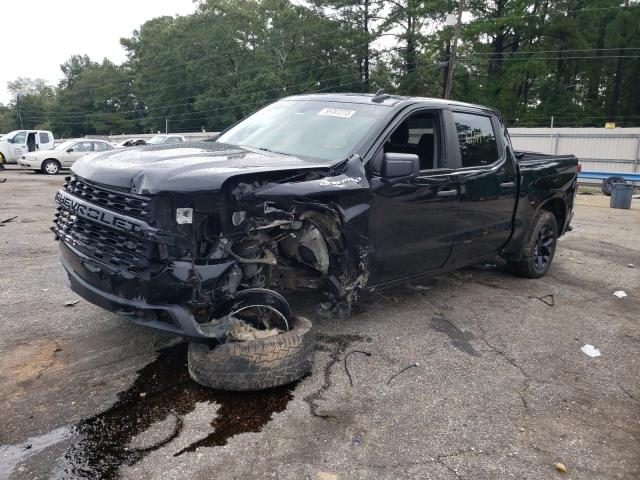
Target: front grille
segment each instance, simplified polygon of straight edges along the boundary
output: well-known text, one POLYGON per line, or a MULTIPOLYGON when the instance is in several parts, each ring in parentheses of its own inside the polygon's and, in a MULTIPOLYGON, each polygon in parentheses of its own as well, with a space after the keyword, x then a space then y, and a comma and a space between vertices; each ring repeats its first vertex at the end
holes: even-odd
POLYGON ((151 217, 150 199, 143 196, 111 190, 88 182, 74 175, 65 178, 64 188, 67 192, 84 200, 112 211, 143 220, 150 223, 151 217))
POLYGON ((104 263, 135 272, 148 268, 150 259, 154 257, 155 246, 151 242, 131 236, 82 218, 68 211, 62 207, 58 207, 58 211, 55 216, 53 231, 66 243, 88 256, 99 260, 104 263))

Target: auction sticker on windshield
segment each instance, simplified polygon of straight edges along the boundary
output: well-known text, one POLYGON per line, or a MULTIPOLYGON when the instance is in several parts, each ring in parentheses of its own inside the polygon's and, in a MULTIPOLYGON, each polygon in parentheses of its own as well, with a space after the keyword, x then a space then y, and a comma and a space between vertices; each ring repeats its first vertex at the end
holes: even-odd
POLYGON ((357 112, 354 110, 343 109, 335 108, 324 108, 317 114, 324 116, 331 116, 343 118, 350 118, 357 112))

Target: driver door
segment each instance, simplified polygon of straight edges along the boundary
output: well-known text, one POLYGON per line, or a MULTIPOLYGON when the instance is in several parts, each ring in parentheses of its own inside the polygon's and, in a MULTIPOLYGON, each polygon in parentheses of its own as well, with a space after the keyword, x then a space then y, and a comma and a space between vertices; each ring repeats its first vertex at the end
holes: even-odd
POLYGON ((13 136, 13 143, 11 144, 10 151, 12 156, 12 160, 16 161, 28 153, 27 144, 26 145, 27 137, 27 131, 22 131, 13 136))
POLYGON ((455 213, 458 193, 451 179, 445 156, 444 116, 448 110, 414 110, 392 124, 388 130, 386 139, 375 154, 371 164, 371 175, 370 184, 373 195, 369 224, 369 233, 374 248, 372 285, 387 283, 439 269, 446 263, 452 248, 455 223, 455 213), (420 172, 417 178, 396 183, 390 183, 375 173, 385 152, 417 154, 420 160, 420 172))

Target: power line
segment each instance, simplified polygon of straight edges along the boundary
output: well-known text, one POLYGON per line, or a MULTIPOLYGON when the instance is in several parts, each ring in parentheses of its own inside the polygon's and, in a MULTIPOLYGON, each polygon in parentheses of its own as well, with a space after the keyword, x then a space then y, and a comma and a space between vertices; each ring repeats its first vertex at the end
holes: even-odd
MULTIPOLYGON (((499 61, 519 61, 542 60, 560 60, 583 59, 599 59, 603 60, 607 59, 628 58, 635 59, 640 58, 640 52, 636 55, 621 55, 595 56, 567 56, 545 57, 508 58, 500 58, 499 61)), ((473 61, 479 61, 492 60, 487 58, 478 58, 471 55, 457 57, 463 62, 465 59, 473 61)))
POLYGON ((475 52, 471 55, 478 56, 509 55, 520 55, 546 53, 582 52, 603 51, 637 50, 640 50, 640 47, 624 47, 620 48, 604 48, 582 49, 575 49, 553 50, 538 50, 522 51, 522 50, 506 52, 475 52))
MULTIPOLYGON (((157 107, 147 108, 143 110, 129 110, 113 112, 85 112, 76 114, 51 116, 27 117, 31 119, 86 118, 117 115, 128 113, 144 113, 148 111, 183 106, 192 106, 194 102, 187 102, 189 103, 174 104, 157 107)), ((236 94, 231 96, 246 96, 253 95, 281 90, 284 88, 294 88, 300 85, 305 85, 311 82, 308 81, 298 84, 275 87, 271 89, 253 91, 241 94, 236 94)), ((341 62, 320 67, 312 72, 317 73, 318 71, 339 66, 350 66, 351 62, 341 62)), ((395 48, 383 50, 370 55, 371 58, 376 58, 395 50, 395 48)), ((207 100, 219 100, 228 99, 229 95, 215 97, 207 97, 207 100)), ((319 79, 314 82, 323 82, 330 81, 336 78, 340 78, 354 73, 326 79, 319 79)))
POLYGON ((558 15, 565 15, 565 16, 576 13, 584 13, 600 11, 621 10, 628 10, 640 6, 640 4, 632 4, 634 5, 622 6, 602 7, 590 8, 586 8, 578 10, 556 11, 551 11, 537 14, 533 14, 513 16, 492 18, 479 18, 471 20, 471 22, 476 24, 481 23, 501 22, 507 20, 523 19, 537 17, 542 17, 558 15))
MULTIPOLYGON (((189 112, 185 113, 166 116, 151 117, 147 117, 140 119, 124 119, 118 123, 155 119, 163 119, 166 117, 173 118, 183 116, 199 115, 203 113, 221 111, 251 106, 261 106, 285 98, 285 96, 281 96, 273 99, 269 99, 252 102, 248 102, 239 104, 193 112, 189 112)), ((334 90, 353 85, 365 83, 365 80, 361 79, 352 82, 342 83, 335 85, 328 86, 323 88, 305 92, 300 92, 297 94, 307 94, 324 92, 330 90, 334 90)), ((85 125, 85 122, 64 122, 60 125, 85 125)), ((407 70, 407 73, 425 68, 421 65, 407 70)), ((209 120, 209 116, 190 118, 190 120, 209 120)), ((431 69, 436 68, 440 68, 439 64, 427 68, 431 69)), ((311 85, 317 85, 317 82, 305 82, 311 85)))
MULTIPOLYGON (((311 31, 312 32, 319 32, 305 38, 308 39, 307 40, 336 34, 333 30, 321 32, 319 31, 326 29, 326 25, 323 26, 311 29, 302 29, 294 32, 293 35, 290 33, 285 33, 276 36, 276 38, 280 37, 291 36, 311 31)), ((168 67, 152 70, 149 75, 156 75, 159 73, 166 73, 171 71, 184 69, 184 65, 178 65, 180 66, 168 67)), ((215 52, 210 55, 204 55, 195 59, 195 62, 196 61, 218 57, 224 60, 229 60, 223 53, 215 52)), ((100 88, 105 88, 108 86, 129 85, 136 80, 134 79, 115 82, 105 82, 100 88)), ((197 66, 198 68, 202 68, 206 66, 217 64, 219 62, 209 62, 198 65, 197 63, 188 65, 191 67, 197 66)), ((329 18, 333 18, 325 15, 317 19, 329 18)), ((311 57, 306 58, 312 58, 320 55, 315 55, 311 57)), ((358 45, 351 47, 354 48, 358 47, 358 45)), ((372 42, 370 40, 367 44, 372 42)), ((190 59, 191 62, 194 59, 190 59)))

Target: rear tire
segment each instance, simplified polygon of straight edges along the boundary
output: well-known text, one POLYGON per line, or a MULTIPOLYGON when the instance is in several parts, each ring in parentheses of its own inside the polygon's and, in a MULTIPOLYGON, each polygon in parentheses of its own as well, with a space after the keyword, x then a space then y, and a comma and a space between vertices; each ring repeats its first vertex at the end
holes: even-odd
POLYGON ((603 180, 602 186, 601 188, 603 193, 607 196, 611 196, 614 186, 619 183, 625 184, 626 183, 623 177, 617 176, 612 176, 603 180))
POLYGON ((522 258, 518 261, 509 261, 507 264, 510 271, 516 275, 528 278, 539 278, 545 275, 552 262, 556 247, 558 234, 558 225, 555 217, 551 212, 544 210, 540 210, 536 215, 530 232, 523 247, 522 258))
POLYGON ((294 382, 310 372, 312 367, 314 348, 314 334, 311 322, 304 317, 293 317, 289 331, 268 338, 239 342, 229 342, 211 347, 207 344, 190 342, 188 353, 188 369, 193 380, 207 387, 221 390, 240 391, 250 391, 271 388, 294 382))
POLYGON ((59 173, 61 167, 58 161, 53 159, 48 159, 43 162, 41 169, 42 169, 42 173, 50 175, 55 175, 59 173))

